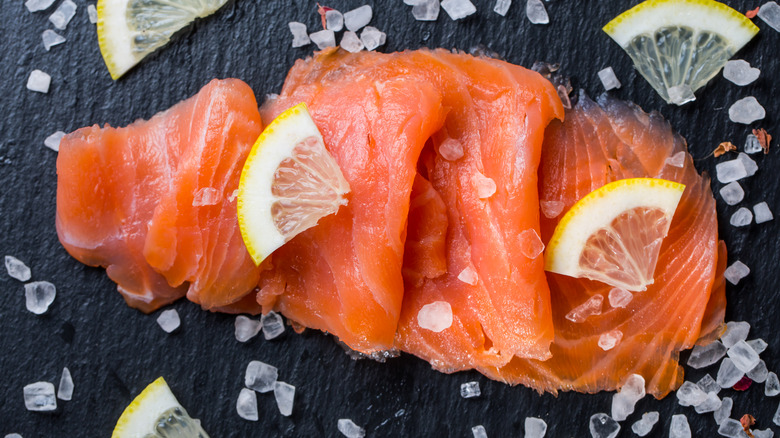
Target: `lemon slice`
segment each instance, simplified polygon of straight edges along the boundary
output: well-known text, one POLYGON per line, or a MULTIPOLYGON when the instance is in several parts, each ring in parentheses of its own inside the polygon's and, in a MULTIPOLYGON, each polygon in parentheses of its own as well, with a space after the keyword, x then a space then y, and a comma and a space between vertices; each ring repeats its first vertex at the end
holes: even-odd
POLYGON ((662 241, 667 234, 674 214, 685 187, 681 184, 667 180, 648 178, 636 178, 614 181, 590 193, 577 202, 564 216, 557 226, 545 252, 545 270, 574 277, 584 277, 631 291, 644 291, 647 285, 653 283, 653 277, 662 241))
POLYGON ((305 104, 301 103, 287 110, 271 122, 261 134, 250 152, 242 171, 237 199, 238 219, 243 239, 254 262, 258 264, 275 250, 303 231, 314 226, 321 218, 337 212, 340 207, 347 204, 345 196, 350 190, 349 186, 337 164, 325 147, 322 135, 312 119, 305 104))
POLYGON ((97 31, 100 50, 112 78, 116 80, 145 57, 167 43, 173 34, 197 18, 205 17, 213 13, 225 4, 228 0, 98 0, 97 7, 98 20, 97 31))
POLYGON ((163 378, 159 377, 145 388, 127 407, 119 418, 112 434, 112 438, 208 438, 208 436, 197 421, 191 418, 177 400, 163 378))
POLYGON ((693 92, 705 85, 716 74, 735 53, 752 39, 759 30, 747 17, 726 5, 713 0, 648 0, 619 15, 602 29, 628 53, 638 71, 668 103, 681 104, 694 99, 693 92))

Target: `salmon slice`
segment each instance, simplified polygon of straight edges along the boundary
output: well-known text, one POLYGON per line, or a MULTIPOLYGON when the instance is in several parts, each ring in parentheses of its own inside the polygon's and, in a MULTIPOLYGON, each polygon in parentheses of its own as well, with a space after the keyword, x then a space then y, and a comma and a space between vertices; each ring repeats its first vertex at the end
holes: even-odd
POLYGON ((700 337, 715 338, 722 323, 725 309, 725 285, 722 279, 726 256, 725 247, 718 239, 715 205, 708 178, 697 173, 682 137, 673 133, 668 123, 657 113, 646 114, 635 105, 609 98, 601 98, 597 105, 582 93, 578 104, 568 112, 564 123, 553 123, 547 130, 539 173, 540 177, 539 191, 543 206, 563 203, 562 213, 546 211, 551 217, 543 217, 541 222, 542 236, 546 243, 564 212, 586 194, 612 181, 637 177, 658 177, 687 185, 660 251, 654 282, 643 292, 636 293, 625 308, 612 308, 607 298, 611 287, 599 282, 548 273, 556 338, 551 346, 552 358, 545 362, 516 358, 504 367, 486 367, 479 370, 489 377, 513 384, 520 383, 541 391, 571 390, 590 393, 618 388, 630 374, 641 374, 647 382, 647 392, 661 398, 682 383, 683 371, 678 364, 679 351, 692 347, 700 337), (597 294, 604 298, 603 312, 577 324, 565 318, 571 310, 597 294), (614 348, 604 351, 598 344, 600 335, 619 329, 623 336, 614 348))
MULTIPOLYGON (((400 349, 427 360, 438 370, 450 372, 477 367, 505 365, 514 356, 547 359, 553 335, 553 328, 549 295, 541 254, 528 254, 525 239, 529 233, 539 236, 537 173, 545 127, 554 118, 563 116, 563 108, 553 86, 535 72, 497 60, 439 51, 423 54, 430 58, 425 69, 444 94, 444 104, 448 110, 445 126, 432 137, 433 147, 419 163, 446 206, 447 222, 445 245, 447 271, 439 276, 408 277, 396 342, 400 349), (452 326, 438 333, 422 327, 417 317, 423 307, 438 301, 448 302, 453 313, 452 326), (479 193, 479 186, 495 184, 495 193, 479 193), (452 159, 452 144, 463 150, 462 158, 452 159)), ((429 239, 439 236, 438 230, 428 231, 431 225, 423 215, 409 215, 409 236, 427 233, 429 239)), ((420 257, 406 257, 405 272, 414 271, 420 257)), ((407 241, 407 250, 415 254, 419 238, 407 241)), ((432 211, 439 208, 433 197, 428 205, 432 211)))
MULTIPOLYGON (((261 123, 253 91, 239 79, 213 80, 196 95, 145 121, 138 121, 125 128, 91 126, 80 129, 63 138, 58 157, 57 228, 60 241, 69 253, 85 264, 105 267, 129 305, 150 312, 189 293, 190 298, 208 308, 222 307, 227 310, 255 287, 261 270, 253 265, 241 241, 235 210, 235 191, 244 160, 261 130, 261 123), (193 206, 193 196, 203 189, 206 199, 208 205, 193 206)), ((241 301, 237 310, 260 310, 241 301)))

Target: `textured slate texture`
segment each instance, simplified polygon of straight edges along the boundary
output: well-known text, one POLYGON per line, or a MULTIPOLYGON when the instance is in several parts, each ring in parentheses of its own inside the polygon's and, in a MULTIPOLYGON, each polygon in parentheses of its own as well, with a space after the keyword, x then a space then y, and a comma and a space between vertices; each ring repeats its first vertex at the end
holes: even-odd
MULTIPOLYGON (((146 118, 193 94, 211 78, 238 77, 249 83, 259 97, 279 91, 293 60, 310 54, 314 46, 291 50, 287 21, 301 21, 317 31, 319 23, 314 0, 236 0, 215 15, 196 24, 116 83, 111 80, 100 57, 94 26, 88 23, 85 0, 76 0, 77 14, 64 34, 68 41, 45 52, 40 33, 51 26, 46 17, 54 10, 29 14, 21 0, 6 0, 0 20, 2 51, 0 100, 5 114, 0 120, 0 253, 18 256, 32 268, 34 280, 52 280, 59 293, 48 313, 39 317, 26 311, 22 284, 0 272, 0 436, 13 432, 29 437, 108 437, 118 416, 136 393, 158 376, 165 376, 178 398, 193 416, 200 418, 211 436, 337 436, 336 419, 350 418, 367 429, 369 436, 438 436, 471 437, 471 426, 484 424, 490 437, 522 436, 524 417, 537 415, 549 423, 548 437, 588 436, 587 419, 595 412, 609 412, 611 394, 543 396, 523 387, 512 388, 471 373, 444 375, 433 371, 423 362, 407 355, 384 364, 350 359, 329 337, 313 331, 297 336, 290 330, 278 341, 253 340, 243 345, 233 339, 233 317, 205 312, 185 300, 174 304, 183 320, 180 331, 169 336, 157 326, 154 318, 127 307, 102 269, 87 268, 68 256, 58 242, 54 224, 57 154, 43 146, 43 140, 56 130, 71 131, 91 123, 125 125, 138 118, 146 118), (280 367, 280 379, 298 387, 292 417, 280 417, 271 394, 258 395, 260 422, 240 420, 234 409, 247 363, 255 358, 280 367), (62 402, 53 416, 24 410, 22 386, 40 380, 58 383, 63 366, 70 368, 76 385, 72 402, 62 402), (35 67, 52 75, 52 89, 45 95, 25 90, 26 78, 35 67), (483 395, 477 399, 460 399, 459 384, 479 380, 483 395)), ((720 141, 729 140, 741 146, 751 127, 764 127, 776 135, 780 104, 773 98, 780 69, 776 56, 780 35, 758 19, 761 34, 738 55, 763 70, 760 80, 742 89, 718 77, 699 93, 699 100, 682 108, 667 106, 632 68, 629 59, 600 29, 609 19, 638 1, 554 1, 547 3, 551 25, 531 25, 525 18, 523 0, 516 0, 505 19, 492 12, 493 0, 477 0, 478 14, 460 22, 452 22, 443 11, 436 23, 414 22, 410 8, 398 0, 368 0, 375 10, 372 24, 389 34, 384 51, 432 47, 471 49, 481 44, 516 64, 529 66, 536 60, 559 62, 576 85, 595 95, 603 90, 595 72, 611 64, 624 85, 614 95, 634 101, 647 110, 659 110, 688 141, 698 169, 712 173, 718 160, 707 156, 720 141), (731 103, 752 93, 767 108, 767 119, 750 127, 731 123, 726 112, 731 103)), ((729 247, 731 260, 742 259, 754 272, 737 287, 728 286, 728 319, 748 320, 754 327, 751 337, 764 337, 771 345, 763 355, 771 370, 780 370, 778 221, 734 230, 728 224, 728 216, 737 209, 718 201, 720 230, 729 247)), ((699 416, 690 408, 679 407, 673 396, 661 401, 646 398, 623 426, 622 437, 643 411, 660 410, 662 419, 651 436, 667 436, 672 413, 686 413, 697 436, 715 436, 716 426, 710 415, 699 416)), ((776 145, 768 156, 756 156, 760 169, 755 177, 743 181, 747 207, 765 199, 779 216, 777 169, 780 165, 776 145)), ((761 384, 744 393, 725 391, 735 398, 734 418, 751 412, 761 428, 769 427, 778 399, 765 399, 761 384)), ((327 5, 346 11, 363 3, 356 0, 334 0, 327 5)), ((728 3, 742 11, 761 5, 758 1, 734 0, 728 3)), ((704 372, 690 370, 689 376, 697 380, 704 372)))

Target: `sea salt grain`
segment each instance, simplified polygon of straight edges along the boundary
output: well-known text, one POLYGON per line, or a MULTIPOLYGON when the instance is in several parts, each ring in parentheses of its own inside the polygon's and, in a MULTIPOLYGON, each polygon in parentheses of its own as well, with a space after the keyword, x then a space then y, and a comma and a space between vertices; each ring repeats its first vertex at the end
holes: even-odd
POLYGON ((342 30, 344 26, 344 16, 340 11, 333 9, 325 11, 326 28, 335 32, 338 32, 342 30))
POLYGON ((619 391, 613 395, 611 409, 612 418, 616 421, 624 421, 628 416, 634 412, 636 403, 646 395, 645 390, 645 380, 641 375, 633 374, 627 378, 627 379, 619 391))
POLYGON ((54 31, 50 29, 46 29, 42 34, 42 39, 45 50, 49 51, 52 46, 58 45, 63 43, 67 40, 64 37, 58 34, 54 31))
POLYGON ((764 340, 759 338, 759 339, 752 340, 746 341, 749 346, 750 344, 751 348, 753 348, 756 353, 760 354, 765 351, 768 345, 764 340))
POLYGON ((30 280, 31 276, 31 272, 30 268, 26 266, 23 262, 15 257, 6 254, 5 259, 5 264, 6 270, 9 276, 17 280, 24 282, 30 280))
POLYGON ((751 66, 746 60, 729 60, 725 65, 723 69, 723 77, 739 86, 744 86, 753 82, 760 76, 760 70, 751 66))
POLYGON ((631 302, 633 298, 633 294, 625 289, 619 288, 612 288, 609 293, 608 297, 610 304, 613 308, 623 308, 627 306, 629 302, 631 302))
POLYGON ((742 207, 730 216, 730 224, 735 227, 741 227, 749 225, 753 219, 753 215, 750 209, 742 207))
POLYGON ((322 31, 315 32, 309 35, 311 41, 315 43, 319 50, 323 50, 328 47, 336 47, 335 33, 331 30, 320 30, 322 31))
POLYGON ((765 395, 771 397, 777 396, 780 392, 780 380, 778 380, 778 376, 773 372, 769 372, 766 381, 764 382, 765 388, 765 395))
POLYGON ((717 374, 716 381, 723 388, 731 388, 744 376, 744 372, 740 371, 734 364, 730 358, 725 358, 722 362, 717 374))
POLYGON ((49 148, 55 151, 59 151, 59 147, 62 139, 65 135, 65 132, 61 131, 57 131, 49 136, 44 140, 44 145, 49 148))
POLYGON ((666 158, 665 163, 670 166, 680 168, 684 167, 686 154, 684 151, 679 151, 670 157, 666 158))
POLYGON ((520 249, 524 256, 532 260, 537 258, 543 253, 545 246, 538 234, 534 229, 526 229, 519 234, 520 249))
POLYGON ((766 3, 761 6, 757 15, 767 24, 773 28, 780 33, 780 7, 775 1, 771 1, 766 3))
POLYGON ((343 14, 345 28, 350 31, 355 32, 359 30, 370 23, 373 13, 371 6, 367 5, 364 5, 343 14))
POLYGON ((687 364, 693 368, 698 369, 714 364, 726 355, 727 349, 720 341, 715 341, 704 346, 700 345, 695 345, 687 362, 687 364))
POLYGON ((743 148, 744 152, 748 154, 753 154, 758 153, 764 151, 757 137, 752 134, 747 135, 745 144, 743 148))
POLYGON ((719 182, 724 183, 729 183, 747 177, 748 173, 743 161, 737 159, 726 161, 716 164, 716 172, 719 182))
POLYGON ((493 11, 498 14, 502 16, 506 16, 510 7, 511 7, 511 1, 513 0, 497 0, 494 7, 493 11))
POLYGON ((667 88, 667 93, 669 96, 670 103, 672 103, 679 106, 692 101, 696 99, 694 94, 690 86, 686 84, 683 84, 667 88))
POLYGON ((721 197, 726 204, 731 205, 735 205, 742 201, 744 197, 744 191, 741 186, 737 181, 734 181, 722 187, 719 192, 721 197))
POLYGON ((774 433, 775 432, 768 428, 764 430, 752 430, 752 431, 754 438, 772 438, 774 437, 774 433))
POLYGON ((746 173, 748 177, 753 175, 758 171, 758 166, 755 161, 746 154, 744 152, 740 152, 737 157, 738 160, 742 162, 743 166, 745 167, 746 173))
POLYGON ((719 425, 723 423, 723 421, 730 417, 733 404, 733 400, 729 397, 723 397, 720 408, 714 411, 713 415, 715 422, 719 425))
POLYGON ((692 434, 687 418, 684 414, 678 414, 672 416, 672 420, 670 426, 669 438, 691 438, 692 434))
POLYGON ((364 46, 367 51, 372 51, 386 43, 386 34, 380 31, 376 28, 372 26, 366 26, 361 32, 360 39, 364 46))
POLYGON ((602 334, 599 338, 598 342, 598 346, 604 350, 604 351, 608 351, 615 347, 621 340, 623 336, 622 331, 616 329, 602 334))
POLYGON ((278 377, 278 369, 271 365, 255 360, 254 360, 249 363, 245 372, 245 377, 244 382, 246 387, 261 393, 266 393, 274 390, 274 386, 278 377))
POLYGON ((258 421, 259 417, 258 412, 256 393, 250 389, 242 388, 239 394, 236 404, 236 409, 239 416, 245 420, 254 421, 258 421))
POLYGON ((349 52, 353 53, 357 53, 363 50, 364 45, 360 39, 355 32, 351 31, 345 31, 343 35, 340 43, 340 47, 349 52))
POLYGON ((603 299, 604 299, 602 295, 594 295, 582 304, 571 310, 565 317, 566 319, 575 323, 583 323, 588 317, 601 314, 603 299))
POLYGON ((87 7, 88 18, 91 24, 96 24, 98 20, 97 12, 96 8, 94 4, 89 4, 87 7))
POLYGON ((481 393, 479 383, 475 381, 471 381, 473 382, 468 382, 461 384, 460 389, 460 394, 462 398, 466 399, 470 398, 479 397, 481 393))
POLYGON ((441 7, 440 0, 420 0, 412 7, 412 14, 416 21, 436 21, 438 17, 441 7))
POLYGON ((303 47, 311 43, 311 40, 307 32, 307 27, 304 23, 296 22, 289 22, 288 27, 290 31, 293 36, 293 40, 291 44, 293 48, 303 47))
POLYGON ((591 416, 589 422, 589 428, 592 438, 616 438, 621 428, 621 427, 617 422, 605 413, 598 413, 591 416))
POLYGON ((478 284, 478 275, 474 269, 470 266, 468 266, 459 273, 458 278, 461 281, 472 286, 478 284))
POLYGON ((481 425, 477 425, 477 426, 472 427, 472 434, 474 438, 488 438, 485 427, 481 425))
POLYGON ((280 336, 285 330, 283 319, 280 315, 273 311, 269 311, 268 313, 261 316, 261 320, 262 329, 265 339, 268 340, 274 339, 280 336))
POLYGON ((76 4, 70 0, 64 0, 54 12, 49 16, 49 20, 58 30, 64 30, 75 15, 77 8, 76 4))
POLYGON ((549 17, 544 5, 541 0, 527 0, 526 7, 526 15, 529 21, 534 24, 545 24, 549 23, 549 17))
POLYGON ((57 398, 66 401, 70 401, 72 397, 74 386, 73 380, 70 372, 68 368, 64 366, 58 388, 57 394, 57 398))
POLYGON ((778 408, 775 413, 773 417, 773 423, 779 426, 780 426, 780 406, 778 406, 778 408))
POLYGON ((235 338, 240 342, 246 342, 256 336, 260 331, 262 327, 261 322, 242 315, 236 317, 234 324, 235 328, 235 338))
POLYGON ((4 438, 23 438, 22 435, 16 433, 12 433, 4 436, 4 438))
POLYGON ((685 381, 677 391, 676 395, 678 402, 682 406, 697 406, 705 401, 708 396, 698 385, 689 381, 685 381))
POLYGON ((451 305, 445 301, 437 301, 424 305, 419 311, 417 317, 418 325, 422 328, 438 333, 450 327, 453 321, 453 317, 451 305))
POLYGON ((750 324, 743 321, 731 321, 726 323, 726 329, 720 339, 726 348, 730 348, 738 342, 746 340, 750 329, 750 324))
POLYGON ((706 393, 713 393, 718 394, 721 388, 713 378, 710 374, 707 374, 697 382, 697 386, 698 386, 706 393))
POLYGON ((560 215, 566 205, 560 201, 548 201, 540 200, 540 208, 544 216, 551 219, 556 217, 560 215))
POLYGON ((54 2, 54 0, 27 0, 25 3, 25 7, 31 12, 35 12, 44 10, 49 8, 54 2))
POLYGON ((764 119, 766 115, 765 109, 761 105, 752 95, 736 101, 728 110, 729 117, 734 123, 749 124, 755 121, 764 119))
POLYGON ((203 187, 194 194, 192 204, 194 207, 216 205, 220 200, 220 194, 218 190, 214 188, 210 187, 203 187))
POLYGON ((476 8, 472 2, 468 0, 443 0, 441 3, 441 7, 445 10, 452 20, 459 20, 476 13, 476 8))
POLYGON ((42 93, 48 93, 51 81, 51 76, 41 70, 35 69, 29 75, 26 87, 30 90, 42 93))
POLYGON ((350 419, 339 419, 337 422, 337 427, 339 431, 346 437, 351 438, 361 438, 365 437, 366 433, 364 429, 356 424, 350 419))
POLYGON ((653 427, 659 420, 659 413, 655 411, 651 411, 643 414, 642 418, 634 423, 631 428, 634 433, 639 436, 645 436, 651 432, 653 427))
POLYGON ((599 79, 600 79, 606 91, 609 91, 613 89, 617 89, 621 87, 621 83, 617 78, 612 67, 611 66, 603 69, 598 72, 599 79))
POLYGON ((290 416, 292 412, 295 392, 295 387, 284 382, 277 381, 274 386, 274 394, 280 413, 284 416, 290 416))
POLYGON ((753 206, 753 210, 755 217, 755 222, 758 224, 766 222, 773 220, 773 215, 766 202, 762 202, 753 206))
POLYGON ((758 364, 760 359, 757 353, 743 340, 741 340, 728 349, 728 355, 732 360, 737 368, 746 373, 751 371, 758 364))
POLYGON ((695 411, 700 414, 706 413, 713 412, 720 408, 722 402, 715 392, 709 392, 706 399, 701 403, 695 406, 695 411))
POLYGON ((764 360, 759 360, 758 364, 746 374, 750 379, 757 383, 761 383, 765 382, 768 377, 768 369, 764 360))
POLYGON ((543 438, 546 434, 547 429, 547 425, 545 421, 540 418, 532 417, 526 417, 524 424, 524 438, 543 438))
POLYGON ((445 160, 452 161, 456 161, 464 156, 464 151, 463 146, 460 141, 452 138, 448 138, 443 141, 439 147, 439 153, 445 160))
POLYGON ((56 297, 56 288, 52 283, 45 281, 38 281, 25 284, 26 307, 28 311, 40 315, 46 312, 56 297))
POLYGON ((736 261, 736 262, 729 266, 724 272, 724 276, 726 280, 735 285, 743 278, 744 278, 750 273, 750 269, 745 264, 740 261, 736 261))
POLYGON ((729 418, 722 422, 718 429, 718 433, 723 436, 732 438, 736 438, 742 436, 739 434, 744 433, 744 429, 742 425, 739 421, 729 418))
POLYGON ((158 316, 157 321, 160 327, 167 333, 171 333, 179 327, 181 322, 180 317, 176 309, 169 309, 164 311, 158 316))
POLYGON ((25 386, 23 389, 24 401, 27 410, 44 412, 56 410, 57 406, 54 385, 49 382, 37 382, 25 386))
POLYGON ((476 172, 473 179, 477 196, 481 199, 485 199, 489 198, 495 194, 497 188, 494 180, 490 178, 485 176, 479 172, 476 172))

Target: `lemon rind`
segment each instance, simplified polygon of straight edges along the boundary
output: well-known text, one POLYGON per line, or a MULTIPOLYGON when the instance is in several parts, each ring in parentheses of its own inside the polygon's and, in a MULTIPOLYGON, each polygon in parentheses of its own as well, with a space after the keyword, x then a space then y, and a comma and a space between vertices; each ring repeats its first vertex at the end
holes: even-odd
POLYGON ((720 35, 733 46, 735 52, 749 42, 759 30, 755 24, 741 13, 722 3, 712 0, 647 0, 621 14, 605 25, 603 29, 610 37, 622 47, 626 48, 634 37, 644 34, 651 34, 657 29, 668 26, 686 26, 720 35))
POLYGON ((145 388, 125 409, 117 422, 112 434, 112 438, 132 438, 141 437, 153 431, 155 423, 161 414, 172 408, 181 407, 163 377, 159 377, 145 388))
POLYGON ((126 22, 127 0, 98 0, 97 7, 98 20, 97 25, 98 42, 101 54, 112 78, 116 80, 139 62, 141 58, 136 57, 132 51, 132 36, 126 22))
POLYGON ((632 178, 612 182, 590 193, 577 202, 564 216, 557 226, 545 252, 545 270, 575 277, 580 275, 580 256, 588 239, 598 230, 608 225, 623 212, 640 207, 659 208, 666 212, 670 221, 683 193, 685 186, 676 182, 653 178, 632 178))

